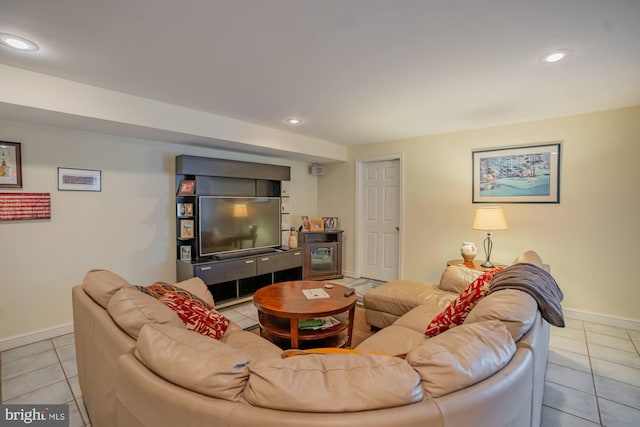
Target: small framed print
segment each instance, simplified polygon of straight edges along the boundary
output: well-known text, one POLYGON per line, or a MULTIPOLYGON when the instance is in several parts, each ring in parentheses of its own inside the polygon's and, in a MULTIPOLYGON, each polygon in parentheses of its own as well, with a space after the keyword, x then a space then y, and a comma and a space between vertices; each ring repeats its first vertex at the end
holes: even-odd
POLYGON ((101 170, 95 170, 66 168, 58 167, 58 191, 86 191, 101 192, 101 170))
POLYGON ((182 245, 184 246, 180 246, 180 260, 187 261, 191 260, 191 246, 189 245, 182 245))
POLYGON ((194 237, 194 220, 185 219, 181 219, 183 220, 180 220, 180 227, 179 238, 182 239, 190 239, 194 237))
POLYGON ((323 232, 324 230, 324 223, 322 219, 313 219, 309 221, 310 223, 310 231, 313 232, 323 232))
POLYGON ((308 216, 302 216, 302 227, 304 231, 310 231, 310 224, 308 216))
POLYGON ((338 218, 336 217, 324 217, 322 218, 324 225, 324 230, 336 230, 338 227, 338 218))
POLYGON ((193 203, 177 203, 177 216, 180 217, 192 217, 193 215, 193 203))
POLYGON ((21 143, 17 143, 0 141, 0 188, 22 188, 21 148, 21 143))
POLYGON ((194 180, 181 180, 179 184, 178 193, 176 194, 183 195, 190 195, 195 194, 196 181, 194 180))

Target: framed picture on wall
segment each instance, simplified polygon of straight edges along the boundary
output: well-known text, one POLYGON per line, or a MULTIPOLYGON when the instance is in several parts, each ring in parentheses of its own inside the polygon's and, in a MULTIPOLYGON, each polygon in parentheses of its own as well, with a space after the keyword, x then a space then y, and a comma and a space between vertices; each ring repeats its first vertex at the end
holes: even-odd
POLYGON ((58 167, 58 191, 86 191, 101 192, 101 170, 94 170, 70 168, 66 168, 58 167))
POLYGON ((472 179, 472 203, 559 203, 560 189, 560 163, 561 145, 560 141, 532 145, 478 150, 473 150, 472 155, 473 170, 472 179))
POLYGON ((182 219, 184 220, 180 220, 180 227, 179 238, 182 239, 190 239, 194 237, 194 220, 190 219, 182 219))
POLYGON ((0 141, 0 188, 22 188, 21 150, 21 144, 19 143, 0 141))

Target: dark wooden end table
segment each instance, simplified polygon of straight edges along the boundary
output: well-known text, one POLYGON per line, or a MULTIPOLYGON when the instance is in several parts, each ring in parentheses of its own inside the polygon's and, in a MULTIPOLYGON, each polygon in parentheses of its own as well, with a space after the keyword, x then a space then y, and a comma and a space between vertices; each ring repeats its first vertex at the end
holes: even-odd
POLYGON ((333 283, 331 288, 324 288, 325 282, 313 281, 291 281, 269 285, 258 290, 253 297, 254 304, 257 308, 261 335, 267 338, 274 337, 290 340, 291 348, 296 349, 300 348, 300 341, 311 341, 328 339, 329 344, 323 345, 339 347, 351 345, 356 301, 355 293, 345 298, 344 294, 349 288, 333 283), (299 329, 299 320, 316 318, 336 315, 348 311, 348 320, 324 329, 299 329), (328 294, 330 298, 312 299, 307 299, 302 290, 321 288, 328 294), (342 334, 346 329, 346 336, 342 334))

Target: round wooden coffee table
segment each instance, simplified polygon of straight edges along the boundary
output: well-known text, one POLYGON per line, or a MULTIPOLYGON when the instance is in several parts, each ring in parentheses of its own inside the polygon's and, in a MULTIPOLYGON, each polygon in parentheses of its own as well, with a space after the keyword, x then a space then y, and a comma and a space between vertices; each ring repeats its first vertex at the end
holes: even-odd
POLYGON ((313 281, 291 281, 269 285, 258 290, 253 297, 254 305, 257 307, 261 334, 267 338, 273 337, 290 340, 290 346, 295 349, 300 348, 300 341, 311 341, 328 339, 322 345, 339 347, 351 345, 356 301, 355 293, 345 298, 344 294, 349 288, 334 283, 332 288, 324 288, 325 282, 313 281), (347 318, 336 325, 323 329, 299 329, 298 321, 302 319, 311 319, 335 315, 348 312, 347 318), (310 289, 321 289, 328 294, 329 298, 308 299, 302 291, 310 289), (346 336, 341 333, 346 330, 346 336))

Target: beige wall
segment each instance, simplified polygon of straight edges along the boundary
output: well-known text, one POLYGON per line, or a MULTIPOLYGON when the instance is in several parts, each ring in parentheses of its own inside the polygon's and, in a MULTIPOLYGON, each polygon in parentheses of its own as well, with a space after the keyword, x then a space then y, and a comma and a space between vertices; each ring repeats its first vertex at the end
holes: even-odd
POLYGON ((0 141, 22 142, 23 189, 19 190, 0 190, 15 192, 43 192, 51 194, 52 220, 0 222, 0 339, 58 326, 72 321, 70 292, 73 285, 81 282, 86 271, 93 268, 111 269, 135 284, 147 284, 158 280, 175 281, 175 233, 174 158, 178 153, 292 166, 291 209, 295 224, 300 225, 299 217, 304 214, 315 215, 317 210, 317 178, 310 175, 306 163, 156 142, 0 120, 0 141), (79 192, 57 191, 57 167, 97 169, 102 170, 103 192, 79 192))
POLYGON ((640 320, 640 285, 635 273, 640 251, 640 201, 636 174, 640 157, 640 107, 582 115, 376 144, 356 146, 351 149, 348 163, 328 166, 318 185, 320 215, 340 217, 346 240, 344 262, 345 271, 355 271, 354 219, 355 159, 402 153, 404 161, 403 263, 400 270, 403 278, 437 282, 447 260, 460 257, 459 248, 462 241, 473 240, 481 247, 484 232, 470 230, 475 206, 471 202, 471 151, 475 148, 496 147, 562 140, 561 175, 561 204, 503 204, 510 229, 494 233, 493 260, 509 263, 522 251, 533 248, 552 266, 552 272, 565 294, 564 307, 600 314, 640 320))
POLYGON ((461 241, 483 242, 484 233, 471 230, 473 211, 470 186, 471 149, 563 140, 560 205, 504 205, 510 230, 495 233, 494 260, 508 262, 525 249, 536 249, 551 266, 554 275, 565 293, 564 307, 640 320, 637 302, 640 298, 640 287, 633 271, 640 252, 637 245, 640 229, 638 192, 633 173, 640 158, 640 107, 626 109, 378 144, 352 147, 348 163, 326 165, 326 174, 319 179, 310 175, 305 163, 72 130, 0 120, 0 140, 22 142, 24 188, 19 192, 49 192, 52 197, 52 218, 48 221, 0 222, 0 340, 71 322, 70 290, 90 268, 109 268, 135 283, 145 284, 158 280, 175 280, 173 187, 174 155, 186 154, 288 165, 292 167, 291 199, 292 225, 299 226, 301 216, 338 216, 345 233, 345 272, 355 272, 354 230, 355 159, 399 153, 404 157, 403 277, 437 282, 447 259, 458 258, 461 241), (59 166, 103 170, 103 192, 57 192, 57 170, 59 166))

